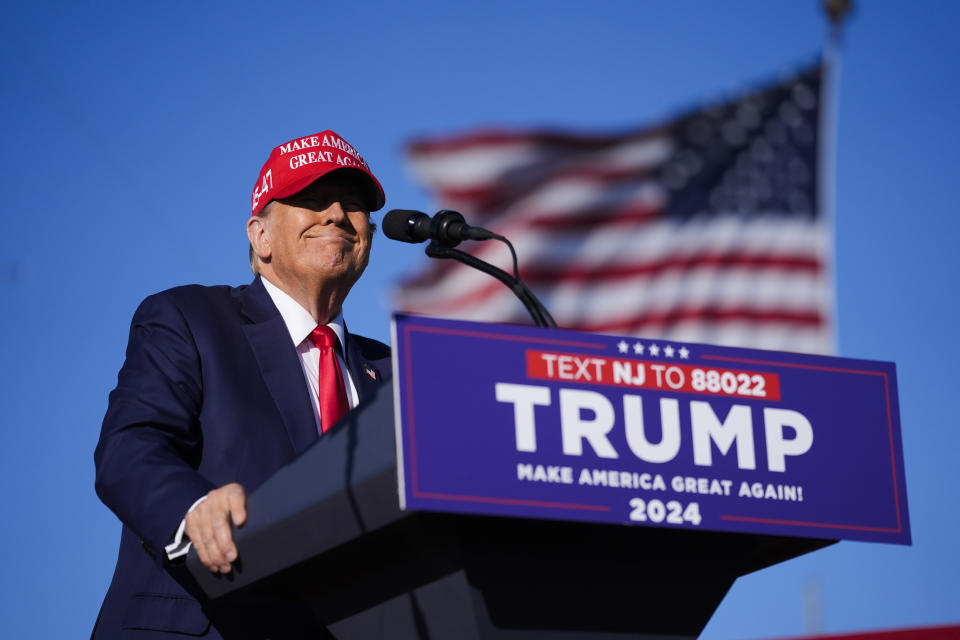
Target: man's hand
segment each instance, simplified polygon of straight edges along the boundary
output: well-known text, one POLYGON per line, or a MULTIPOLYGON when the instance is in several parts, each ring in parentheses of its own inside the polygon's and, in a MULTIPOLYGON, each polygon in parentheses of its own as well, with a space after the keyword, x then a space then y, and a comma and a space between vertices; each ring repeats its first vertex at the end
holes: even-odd
POLYGON ((230 563, 237 559, 237 549, 233 542, 228 517, 236 526, 240 526, 246 521, 245 500, 245 490, 239 483, 231 483, 207 493, 207 498, 185 516, 185 531, 193 544, 201 561, 213 573, 228 573, 232 570, 230 563))

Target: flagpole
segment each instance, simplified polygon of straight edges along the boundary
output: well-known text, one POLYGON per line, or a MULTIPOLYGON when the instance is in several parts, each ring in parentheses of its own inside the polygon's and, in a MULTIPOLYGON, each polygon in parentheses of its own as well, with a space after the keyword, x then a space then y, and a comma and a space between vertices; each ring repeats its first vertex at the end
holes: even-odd
POLYGON ((844 23, 852 11, 852 0, 822 0, 822 7, 829 21, 828 32, 823 51, 820 123, 819 129, 819 159, 818 202, 830 237, 827 253, 827 267, 831 284, 831 303, 830 353, 836 353, 838 345, 839 310, 836 271, 837 260, 836 241, 836 159, 839 82, 841 66, 841 49, 844 23))

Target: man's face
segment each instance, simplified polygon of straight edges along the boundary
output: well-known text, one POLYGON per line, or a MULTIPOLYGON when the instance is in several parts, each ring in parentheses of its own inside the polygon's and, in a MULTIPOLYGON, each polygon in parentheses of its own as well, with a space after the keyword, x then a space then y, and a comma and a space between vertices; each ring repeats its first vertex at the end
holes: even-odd
POLYGON ((359 187, 334 173, 323 177, 295 195, 273 202, 265 222, 270 245, 270 261, 273 273, 284 282, 310 283, 320 279, 329 284, 352 286, 361 275, 368 263, 372 236, 368 206, 359 187))

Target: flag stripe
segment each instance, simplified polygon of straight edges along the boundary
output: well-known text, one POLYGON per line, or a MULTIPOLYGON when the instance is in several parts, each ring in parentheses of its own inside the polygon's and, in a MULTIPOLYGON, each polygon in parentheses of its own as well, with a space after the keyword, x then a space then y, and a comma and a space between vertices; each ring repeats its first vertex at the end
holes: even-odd
MULTIPOLYGON (((821 262, 828 249, 828 238, 822 224, 807 221, 781 220, 768 216, 751 221, 743 221, 734 216, 695 220, 685 224, 661 220, 649 224, 624 228, 613 225, 599 226, 586 235, 578 230, 565 229, 561 223, 554 228, 527 225, 523 220, 507 220, 499 231, 512 239, 521 261, 521 270, 533 267, 575 264, 582 268, 595 267, 619 268, 625 265, 637 265, 641 268, 670 260, 701 256, 739 255, 746 256, 782 255, 791 260, 805 259, 821 262)), ((421 286, 436 287, 441 278, 453 277, 443 295, 488 282, 485 276, 458 263, 447 261, 433 261, 427 269, 406 283, 403 291, 421 286)), ((504 269, 510 268, 509 255, 497 241, 474 245, 473 254, 504 269)))
MULTIPOLYGON (((642 276, 604 283, 601 287, 590 281, 555 284, 549 288, 534 286, 534 291, 549 309, 571 326, 578 326, 588 320, 595 324, 605 318, 621 323, 624 317, 635 316, 640 317, 647 313, 663 314, 663 310, 676 306, 697 306, 725 304, 744 308, 749 307, 771 313, 782 308, 794 312, 819 308, 822 303, 822 275, 803 272, 786 274, 770 269, 759 271, 747 268, 720 270, 700 267, 659 277, 642 276)), ((506 314, 519 304, 510 291, 494 282, 480 287, 464 289, 460 295, 439 294, 428 288, 412 292, 408 302, 422 313, 438 315, 479 313, 488 308, 483 319, 493 319, 499 314, 506 314)))
POLYGON ((551 181, 566 177, 579 177, 611 180, 642 176, 661 166, 674 150, 674 144, 668 139, 656 137, 631 142, 591 152, 588 160, 582 155, 573 155, 570 150, 551 149, 545 160, 545 150, 537 148, 533 141, 515 142, 499 147, 492 146, 437 155, 430 153, 412 156, 411 164, 416 174, 429 183, 442 199, 484 201, 490 194, 517 184, 535 184, 539 181, 551 181), (502 179, 510 173, 510 179, 502 179))
POLYGON ((447 155, 453 152, 468 151, 520 143, 536 144, 545 147, 566 147, 577 151, 592 150, 618 144, 628 143, 655 136, 661 133, 656 129, 649 129, 604 135, 543 130, 524 130, 510 131, 503 129, 485 129, 458 135, 442 136, 430 138, 426 137, 411 141, 407 146, 408 153, 412 156, 431 154, 447 155))
POLYGON ((659 275, 668 270, 681 270, 686 271, 693 268, 712 268, 748 267, 769 270, 776 268, 787 271, 798 270, 817 272, 822 268, 819 259, 804 255, 790 256, 778 254, 755 255, 741 254, 716 254, 710 255, 677 256, 653 263, 641 264, 613 265, 590 267, 570 267, 548 268, 541 266, 532 266, 520 269, 520 274, 522 279, 529 284, 575 281, 594 281, 599 278, 614 280, 641 275, 659 275))

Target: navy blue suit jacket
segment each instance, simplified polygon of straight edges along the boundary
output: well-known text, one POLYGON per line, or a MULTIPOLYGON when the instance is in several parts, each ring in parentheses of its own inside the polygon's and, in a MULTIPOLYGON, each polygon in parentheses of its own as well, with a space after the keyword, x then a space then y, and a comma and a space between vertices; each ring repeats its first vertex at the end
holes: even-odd
MULTIPOLYGON (((125 361, 112 394, 95 454, 97 494, 123 523, 117 567, 93 634, 95 638, 228 637, 295 637, 310 624, 297 605, 281 594, 259 594, 234 604, 205 601, 180 561, 167 561, 164 550, 189 507, 210 490, 234 481, 251 491, 317 440, 316 422, 299 358, 280 314, 258 277, 251 285, 238 287, 194 285, 176 288, 148 297, 134 314, 125 361), (290 633, 280 633, 282 624, 290 625, 290 633)), ((389 346, 360 336, 347 335, 346 359, 361 400, 391 375, 389 346)))

